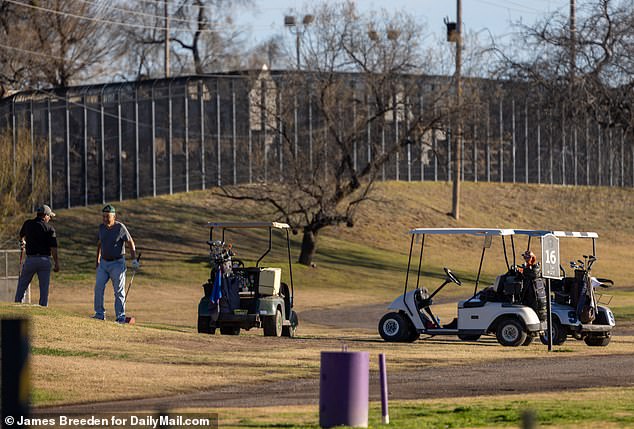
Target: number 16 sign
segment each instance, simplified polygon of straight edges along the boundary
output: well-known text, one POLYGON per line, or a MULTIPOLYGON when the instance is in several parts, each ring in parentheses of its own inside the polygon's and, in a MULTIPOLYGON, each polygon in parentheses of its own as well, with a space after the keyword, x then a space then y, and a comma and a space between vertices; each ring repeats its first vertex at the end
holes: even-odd
POLYGON ((543 266, 542 273, 542 278, 561 279, 560 268, 559 239, 553 234, 549 233, 542 237, 542 262, 543 266))

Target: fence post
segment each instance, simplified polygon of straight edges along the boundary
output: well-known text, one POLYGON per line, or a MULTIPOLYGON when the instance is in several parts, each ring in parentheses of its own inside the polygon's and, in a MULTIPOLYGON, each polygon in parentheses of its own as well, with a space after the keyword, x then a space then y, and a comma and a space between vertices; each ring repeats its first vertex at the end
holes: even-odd
POLYGON ((33 194, 35 183, 35 172, 36 164, 35 147, 34 126, 33 99, 30 102, 30 132, 31 154, 31 193, 33 194))
POLYGON ((540 118, 541 114, 541 110, 539 107, 537 110, 537 183, 541 185, 541 161, 542 157, 541 146, 541 122, 540 118))
POLYGON ((140 170, 139 159, 139 123, 138 100, 138 86, 135 85, 135 100, 134 104, 135 114, 135 194, 137 199, 140 198, 140 179, 139 174, 140 170))
POLYGON ((173 108, 172 93, 171 88, 172 80, 169 80, 168 87, 168 136, 167 147, 166 149, 168 153, 168 164, 169 186, 169 194, 172 195, 173 193, 173 150, 172 146, 173 140, 173 108))
POLYGON ((500 139, 499 162, 499 182, 502 183, 504 182, 504 160, 503 162, 504 155, 503 132, 504 134, 503 113, 503 102, 500 98, 499 105, 499 135, 500 139))
POLYGON ((71 199, 70 194, 71 190, 70 181, 70 112, 68 98, 66 98, 65 109, 65 121, 64 125, 65 129, 65 162, 66 184, 66 204, 67 208, 71 208, 71 199))
POLYGON ((478 142, 477 135, 477 120, 475 112, 474 113, 472 133, 472 169, 473 179, 476 184, 478 181, 477 154, 477 140, 478 142))
MULTIPOLYGON (((421 138, 420 149, 420 182, 424 181, 424 159, 423 155, 425 147, 424 146, 424 140, 425 139, 421 138)), ((419 94, 419 100, 420 116, 421 120, 423 118, 424 108, 424 99, 422 94, 419 94)), ((431 130, 432 134, 434 133, 434 130, 431 130)))
POLYGON ((486 170, 487 182, 491 182, 491 159, 490 136, 490 116, 491 118, 490 109, 490 105, 487 101, 486 110, 487 114, 486 133, 486 148, 485 146, 486 154, 486 170))
POLYGON ((512 152, 511 153, 511 157, 513 168, 513 173, 512 175, 513 179, 513 183, 517 182, 515 181, 515 170, 516 172, 515 163, 515 149, 516 145, 515 136, 515 99, 512 99, 511 102, 511 148, 512 152))
POLYGON ((119 201, 123 201, 123 176, 122 172, 123 168, 122 151, 122 121, 121 98, 121 87, 117 91, 117 132, 118 154, 118 197, 119 201))
POLYGON ((87 155, 88 147, 88 120, 87 99, 85 95, 82 98, 83 102, 84 136, 83 134, 84 142, 83 166, 84 184, 84 206, 88 206, 88 153, 87 155))
MULTIPOLYGON (((204 112, 205 83, 201 80, 198 85, 199 93, 200 117, 200 134, 201 156, 201 177, 202 185, 201 187, 204 191, 206 188, 206 179, 205 156, 205 134, 204 121, 205 117, 204 112)), ((250 126, 249 128, 249 134, 250 132, 250 126)))
POLYGON ((220 128, 221 124, 220 105, 220 88, 219 83, 217 78, 216 81, 216 120, 217 130, 216 128, 217 136, 216 134, 217 142, 217 186, 222 186, 221 167, 221 139, 220 128))
POLYGON ((233 184, 236 185, 237 183, 237 139, 236 116, 236 103, 235 84, 235 80, 231 79, 232 104, 232 151, 233 173, 233 184))
POLYGON ((185 191, 189 193, 189 180, 190 176, 189 167, 189 79, 185 80, 184 103, 184 122, 185 134, 184 138, 185 152, 185 191))
POLYGON ((15 179, 17 172, 17 138, 18 140, 17 131, 18 125, 17 123, 15 107, 15 101, 16 97, 13 97, 11 103, 12 128, 12 142, 13 148, 12 146, 13 153, 12 151, 13 159, 13 187, 15 192, 15 179))
POLYGON ((561 148, 562 176, 562 180, 561 184, 566 186, 566 161, 565 157, 566 147, 566 136, 565 119, 562 111, 561 128, 562 137, 561 144, 562 144, 561 148))
POLYGON ((104 205, 106 200, 105 191, 105 119, 104 98, 103 93, 104 87, 102 87, 100 97, 100 156, 101 178, 100 176, 101 184, 101 201, 104 205))
POLYGON ((46 117, 47 121, 48 145, 48 198, 49 204, 53 204, 53 131, 51 123, 51 100, 50 95, 46 101, 46 117))
POLYGON ((400 148, 398 148, 399 142, 399 127, 398 108, 397 95, 395 92, 392 96, 392 105, 393 111, 392 111, 394 126, 394 143, 397 147, 395 154, 395 168, 396 166, 395 180, 398 181, 400 180, 400 173, 399 169, 400 157, 400 148))
POLYGON ((156 104, 154 86, 156 84, 156 80, 153 84, 151 94, 151 121, 152 157, 152 193, 155 198, 157 194, 156 173, 156 104))
POLYGON ((528 183, 528 125, 528 100, 525 100, 524 103, 524 183, 528 183))

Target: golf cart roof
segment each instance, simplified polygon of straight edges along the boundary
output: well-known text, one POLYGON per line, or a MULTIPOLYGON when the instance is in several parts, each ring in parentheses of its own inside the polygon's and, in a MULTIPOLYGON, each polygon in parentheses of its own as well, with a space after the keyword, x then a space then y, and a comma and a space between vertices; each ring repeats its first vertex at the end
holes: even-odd
POLYGON ((565 231, 536 230, 515 229, 514 232, 519 235, 525 235, 533 237, 541 237, 547 234, 552 234, 557 237, 563 237, 586 238, 598 238, 598 234, 595 232, 587 232, 565 231))
POLYGON ((290 229, 289 225, 285 223, 275 222, 208 222, 208 226, 211 228, 271 228, 286 229, 290 229))
POLYGON ((409 231, 409 234, 415 235, 420 234, 435 234, 454 235, 463 234, 487 236, 502 236, 513 235, 514 231, 513 229, 502 229, 480 228, 416 228, 409 231))

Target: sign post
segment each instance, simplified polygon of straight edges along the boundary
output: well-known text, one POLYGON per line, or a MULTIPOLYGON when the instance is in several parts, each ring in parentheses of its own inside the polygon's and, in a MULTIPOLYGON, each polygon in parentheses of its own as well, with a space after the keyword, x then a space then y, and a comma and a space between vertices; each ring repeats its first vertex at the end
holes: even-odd
POLYGON ((548 351, 552 351, 552 336, 553 332, 552 327, 551 290, 551 286, 550 279, 561 279, 560 268, 559 239, 551 233, 548 233, 543 236, 541 240, 542 256, 542 262, 543 266, 542 271, 542 277, 547 279, 546 284, 547 306, 547 327, 548 351))

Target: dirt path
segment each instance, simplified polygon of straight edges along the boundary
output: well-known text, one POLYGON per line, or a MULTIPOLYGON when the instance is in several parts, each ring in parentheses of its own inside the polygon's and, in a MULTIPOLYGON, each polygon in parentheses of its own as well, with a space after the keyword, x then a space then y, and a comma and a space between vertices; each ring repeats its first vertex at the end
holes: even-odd
MULTIPOLYGON (((446 398, 487 395, 562 391, 598 387, 617 387, 634 386, 634 355, 610 355, 577 357, 558 356, 539 359, 527 359, 501 360, 473 365, 450 366, 438 368, 422 367, 406 372, 388 373, 388 380, 391 400, 405 399, 446 398)), ((184 408, 246 407, 319 404, 319 384, 317 379, 297 379, 279 383, 263 383, 253 386, 232 386, 210 391, 164 397, 74 405, 38 409, 39 412, 70 413, 103 413, 126 412, 184 408)), ((379 400, 378 376, 372 372, 370 384, 370 400, 379 400)))

